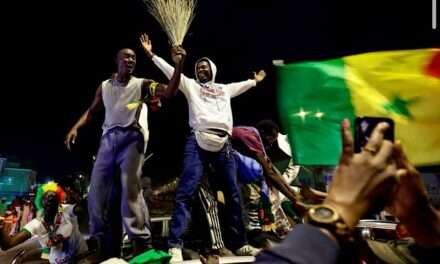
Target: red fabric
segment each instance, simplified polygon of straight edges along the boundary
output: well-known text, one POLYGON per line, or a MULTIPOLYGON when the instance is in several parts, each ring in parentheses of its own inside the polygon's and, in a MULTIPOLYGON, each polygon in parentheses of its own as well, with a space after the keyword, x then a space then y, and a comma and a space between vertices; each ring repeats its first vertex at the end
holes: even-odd
POLYGON ((59 186, 58 185, 56 192, 57 198, 60 203, 63 203, 65 201, 66 195, 66 194, 63 189, 59 186))
POLYGON ((438 51, 433 57, 431 61, 427 66, 426 68, 426 72, 427 74, 435 77, 440 78, 440 51, 438 51))
POLYGON ((406 228, 405 227, 405 226, 400 223, 398 225, 397 223, 396 230, 396 234, 398 239, 403 239, 409 237, 410 237, 410 235, 406 228))
POLYGON ((238 126, 240 127, 234 127, 232 133, 232 138, 241 140, 249 149, 251 151, 257 154, 262 153, 264 153, 264 147, 260 136, 257 129, 256 129, 252 127, 238 126))
POLYGON ((161 103, 160 98, 159 96, 154 96, 150 99, 149 103, 150 107, 153 112, 157 112, 159 111, 161 107, 161 103))

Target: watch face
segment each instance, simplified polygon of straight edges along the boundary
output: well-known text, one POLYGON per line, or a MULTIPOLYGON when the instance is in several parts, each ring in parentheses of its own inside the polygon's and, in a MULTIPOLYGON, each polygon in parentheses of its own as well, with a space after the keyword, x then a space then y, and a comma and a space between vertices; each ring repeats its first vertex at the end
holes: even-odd
POLYGON ((339 215, 337 213, 332 207, 325 205, 320 205, 313 208, 309 211, 309 216, 313 222, 314 221, 321 223, 326 223, 328 224, 333 223, 339 219, 339 215))
POLYGON ((334 213, 331 209, 324 207, 319 207, 315 209, 315 216, 324 219, 328 219, 333 217, 334 213))
POLYGON ((313 207, 309 210, 307 218, 308 222, 319 227, 323 227, 331 231, 336 231, 336 233, 346 233, 348 229, 347 225, 344 222, 337 212, 336 209, 328 205, 322 204, 324 205, 318 205, 313 207))

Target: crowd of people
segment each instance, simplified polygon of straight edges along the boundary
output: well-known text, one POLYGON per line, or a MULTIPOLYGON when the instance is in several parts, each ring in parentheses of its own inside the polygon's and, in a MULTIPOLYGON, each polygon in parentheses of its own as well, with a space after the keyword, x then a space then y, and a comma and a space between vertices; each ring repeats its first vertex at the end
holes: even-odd
POLYGON ((184 149, 183 170, 174 187, 154 191, 154 196, 166 191, 175 191, 175 199, 167 245, 171 263, 183 262, 184 235, 191 220, 193 203, 198 201, 206 218, 206 231, 209 235, 207 253, 201 256, 202 263, 218 263, 218 256, 256 256, 257 263, 359 263, 356 247, 355 227, 362 217, 386 210, 402 223, 414 239, 416 244, 430 254, 440 247, 440 212, 430 204, 420 174, 409 162, 399 142, 392 142, 383 138, 388 126, 384 123, 379 124, 360 153, 353 153, 353 141, 348 119, 341 122, 342 152, 328 194, 301 184, 297 178, 301 168, 291 160, 291 150, 277 125, 272 120, 264 120, 252 126, 234 126, 230 99, 247 91, 265 79, 266 73, 262 70, 255 73, 251 79, 236 83, 222 84, 215 82, 218 67, 208 58, 200 58, 195 65, 195 78, 190 78, 182 73, 186 52, 181 46, 170 49, 174 67, 153 52, 152 43, 147 34, 142 34, 140 41, 146 56, 170 79, 166 85, 150 79, 133 77, 137 56, 131 48, 120 49, 116 57, 117 72, 99 85, 93 101, 66 136, 65 143, 68 149, 76 142, 79 129, 94 119, 98 111, 105 110, 105 117, 100 145, 92 173, 87 205, 69 195, 57 183, 49 182, 39 187, 34 202, 26 201, 19 205, 11 205, 15 213, 10 212, 3 221, 0 243, 1 249, 8 249, 36 236, 42 245, 36 252, 29 252, 27 258, 45 256, 50 263, 77 263, 82 256, 89 254, 92 262, 98 263, 108 259, 121 257, 121 246, 123 230, 133 245, 132 257, 155 251, 149 212, 142 190, 141 178, 144 155, 148 140, 148 105, 161 98, 175 96, 180 89, 188 103, 190 132, 184 149), (90 238, 86 241, 79 231, 78 218, 83 216, 88 211, 90 238), (283 165, 274 165, 274 148, 280 149, 287 158, 283 165), (9 215, 15 215, 15 226, 10 224, 9 215))
POLYGON ((33 200, 34 200, 32 195, 27 196, 17 196, 10 202, 8 202, 6 197, 0 198, 0 217, 3 217, 3 228, 4 232, 12 236, 22 229, 22 228, 36 216, 36 212, 33 200))
POLYGON ((78 217, 85 217, 84 202, 77 189, 70 185, 67 185, 63 187, 52 181, 39 186, 35 193, 32 193, 31 200, 25 200, 21 203, 22 199, 18 197, 12 202, 10 206, 15 207, 15 210, 18 214, 16 225, 5 217, 2 222, 2 229, 0 233, 0 245, 2 250, 7 250, 21 244, 34 237, 37 238, 41 247, 37 247, 24 251, 20 258, 22 262, 41 259, 51 263, 75 263, 82 254, 88 254, 88 247, 84 237, 79 230, 78 217))

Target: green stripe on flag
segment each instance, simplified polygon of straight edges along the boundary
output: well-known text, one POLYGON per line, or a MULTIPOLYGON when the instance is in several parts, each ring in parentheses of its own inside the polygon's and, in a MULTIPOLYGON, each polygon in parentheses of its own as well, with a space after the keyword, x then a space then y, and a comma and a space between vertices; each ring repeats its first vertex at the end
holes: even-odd
POLYGON ((347 118, 354 120, 354 111, 351 101, 350 94, 345 82, 344 62, 340 59, 336 59, 318 62, 307 62, 277 66, 278 84, 278 94, 279 110, 283 126, 287 130, 292 148, 294 163, 304 165, 337 165, 341 149, 340 130, 340 123, 342 119, 347 118))

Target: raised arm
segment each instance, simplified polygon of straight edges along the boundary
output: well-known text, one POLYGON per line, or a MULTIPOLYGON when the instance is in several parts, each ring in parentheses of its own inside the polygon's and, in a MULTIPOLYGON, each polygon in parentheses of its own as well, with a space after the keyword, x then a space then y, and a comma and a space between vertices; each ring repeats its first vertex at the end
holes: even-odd
POLYGON ((421 174, 416 169, 409 161, 399 141, 394 150, 395 159, 399 168, 405 171, 400 177, 397 185, 392 195, 392 202, 388 209, 394 215, 398 218, 418 244, 425 247, 440 247, 440 211, 435 209, 429 201, 427 190, 423 182, 421 174))
POLYGON ((342 138, 343 146, 339 166, 335 172, 329 194, 323 204, 327 216, 321 213, 322 221, 311 221, 311 215, 318 216, 310 211, 307 217, 309 224, 296 226, 286 239, 276 246, 262 252, 257 258, 255 263, 259 264, 274 263, 305 263, 309 264, 320 263, 338 263, 345 259, 339 256, 341 248, 338 242, 346 239, 345 235, 354 228, 361 217, 389 195, 390 183, 394 183, 398 172, 396 166, 391 158, 393 150, 393 143, 383 139, 384 132, 389 126, 385 123, 381 123, 375 128, 368 144, 370 148, 378 151, 368 151, 364 149, 361 153, 354 154, 353 149, 353 141, 348 121, 344 121, 342 128, 342 138), (328 220, 333 217, 329 222, 336 221, 331 224, 324 223, 324 219, 328 220))
MULTIPOLYGON (((153 53, 152 48, 152 44, 147 34, 145 34, 145 33, 141 35, 140 40, 141 43, 146 55, 151 59, 152 59, 153 63, 163 72, 168 79, 171 79, 173 75, 174 71, 174 67, 169 64, 165 60, 153 53)), ((180 87, 186 87, 186 83, 190 80, 184 74, 180 74, 180 87)), ((179 46, 179 48, 175 47, 178 49, 182 49, 179 46)), ((174 61, 174 56, 173 59, 174 61)))
POLYGON ((144 89, 148 92, 148 94, 152 96, 171 97, 176 95, 179 86, 180 78, 181 73, 183 68, 183 63, 186 55, 186 51, 181 47, 173 47, 171 51, 173 60, 175 64, 175 68, 174 69, 173 74, 168 84, 168 85, 163 84, 159 84, 151 80, 145 80, 143 85, 144 89))
POLYGON ((102 86, 100 85, 97 90, 95 94, 95 97, 91 105, 83 114, 75 124, 70 130, 68 134, 66 135, 65 142, 64 142, 66 146, 69 151, 71 150, 71 145, 69 144, 75 144, 75 143, 77 136, 79 127, 80 128, 86 124, 92 119, 96 112, 97 112, 103 108, 102 90, 102 86))
POLYGON ((251 88, 255 86, 260 82, 266 77, 266 74, 264 70, 260 70, 258 73, 254 72, 254 79, 250 79, 245 81, 228 84, 228 87, 230 91, 231 97, 234 97, 239 95, 243 93, 251 88))

